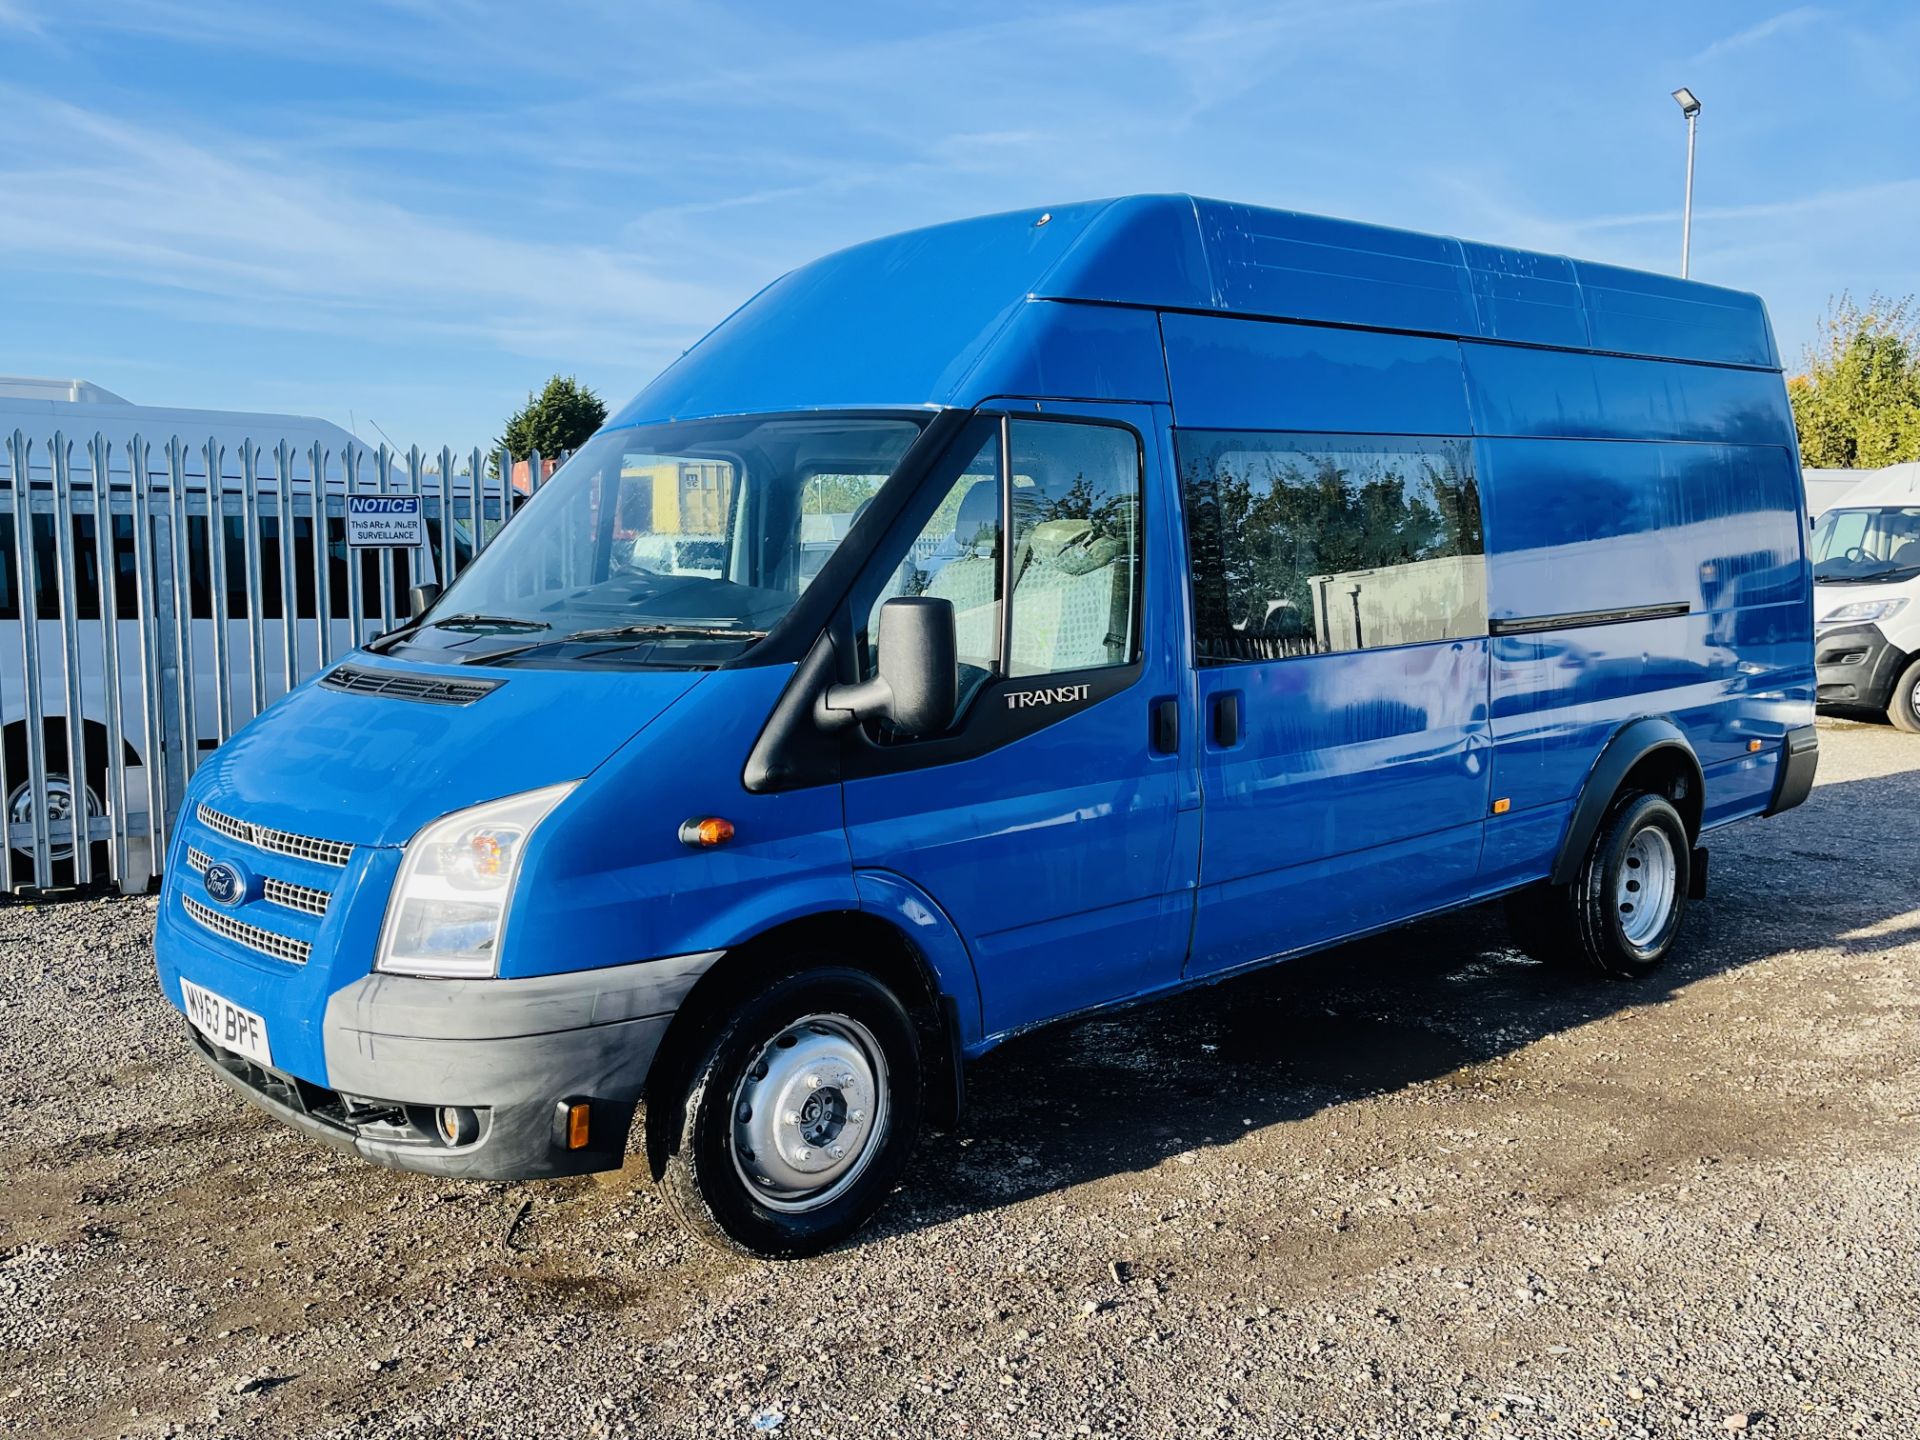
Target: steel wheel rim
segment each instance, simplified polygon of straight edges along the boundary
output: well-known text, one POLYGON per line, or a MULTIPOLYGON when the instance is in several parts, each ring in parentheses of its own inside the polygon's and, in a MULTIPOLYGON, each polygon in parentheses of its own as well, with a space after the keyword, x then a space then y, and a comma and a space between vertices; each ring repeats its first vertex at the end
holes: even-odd
MULTIPOLYGON (((67 822, 69 839, 63 843, 49 838, 48 859, 54 862, 70 860, 75 855, 77 835, 81 827, 74 823, 74 788, 70 778, 63 774, 48 774, 43 778, 50 823, 67 822)), ((7 798, 8 829, 13 848, 25 854, 32 854, 34 822, 32 787, 30 779, 18 785, 7 798)), ((100 799, 90 787, 84 787, 87 824, 84 828, 90 833, 92 820, 99 818, 105 813, 100 799)))
POLYGON ((757 1203, 787 1214, 805 1213, 829 1204, 858 1180, 882 1145, 889 1117, 886 1057, 872 1032, 858 1021, 841 1014, 812 1014, 782 1027, 747 1064, 730 1097, 731 1151, 736 1174, 757 1203))
POLYGON ((1665 927, 1670 916, 1678 888, 1677 861, 1673 844, 1664 829, 1646 825, 1630 837, 1616 877, 1614 899, 1624 938, 1637 949, 1647 950, 1665 927))

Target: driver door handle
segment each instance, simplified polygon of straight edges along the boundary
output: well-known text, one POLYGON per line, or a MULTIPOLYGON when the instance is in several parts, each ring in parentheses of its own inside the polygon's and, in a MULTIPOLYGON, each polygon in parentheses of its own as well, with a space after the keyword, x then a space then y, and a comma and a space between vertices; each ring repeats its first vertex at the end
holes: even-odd
POLYGON ((1156 754, 1176 755, 1179 750, 1179 703, 1177 697, 1158 697, 1150 704, 1150 747, 1156 754))

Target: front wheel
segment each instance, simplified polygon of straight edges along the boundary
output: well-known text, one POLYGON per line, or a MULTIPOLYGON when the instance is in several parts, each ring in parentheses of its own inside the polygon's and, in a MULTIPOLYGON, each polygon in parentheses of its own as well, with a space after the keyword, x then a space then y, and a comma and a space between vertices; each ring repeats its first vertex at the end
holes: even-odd
POLYGON ((691 1234, 719 1247, 772 1258, 795 1258, 820 1252, 842 1241, 878 1210, 898 1179, 917 1137, 922 1111, 922 1070, 917 1032, 900 1000, 872 975, 836 965, 792 973, 749 999, 720 1025, 692 1064, 661 1181, 664 1197, 691 1234))
POLYGON ((1584 973, 1635 979, 1656 970, 1670 952, 1683 920, 1691 881, 1691 847, 1683 818, 1664 796, 1641 793, 1620 798, 1603 821, 1572 884, 1564 886, 1537 885, 1509 897, 1506 910, 1516 945, 1535 958, 1584 973))
POLYGON ((1909 733, 1920 733, 1920 660, 1915 660, 1904 672, 1896 683, 1888 707, 1888 716, 1894 726, 1909 733))

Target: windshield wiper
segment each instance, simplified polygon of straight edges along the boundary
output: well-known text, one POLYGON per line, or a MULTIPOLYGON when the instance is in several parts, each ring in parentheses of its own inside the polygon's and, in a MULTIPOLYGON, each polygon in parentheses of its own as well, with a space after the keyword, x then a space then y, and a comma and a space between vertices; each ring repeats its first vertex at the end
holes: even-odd
POLYGON ((576 631, 565 636, 562 643, 664 638, 756 641, 766 637, 767 631, 724 627, 657 623, 647 623, 576 631))
POLYGON ((423 628, 445 628, 450 629, 483 628, 532 632, 552 629, 550 623, 520 617, 496 616, 477 614, 459 614, 441 619, 428 620, 423 628))

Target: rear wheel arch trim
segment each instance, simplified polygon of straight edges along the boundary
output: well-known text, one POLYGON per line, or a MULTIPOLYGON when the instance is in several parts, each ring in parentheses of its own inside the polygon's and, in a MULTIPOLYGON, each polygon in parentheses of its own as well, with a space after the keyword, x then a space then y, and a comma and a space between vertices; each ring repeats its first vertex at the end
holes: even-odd
POLYGON ((1626 778, 1641 763, 1655 756, 1679 760, 1693 790, 1690 804, 1677 805, 1689 830, 1690 843, 1698 840, 1699 819, 1704 810, 1704 773, 1698 758, 1680 727, 1667 716, 1643 716, 1626 724, 1609 739, 1583 783, 1548 878, 1553 885, 1571 884, 1605 817, 1619 795, 1626 778))

